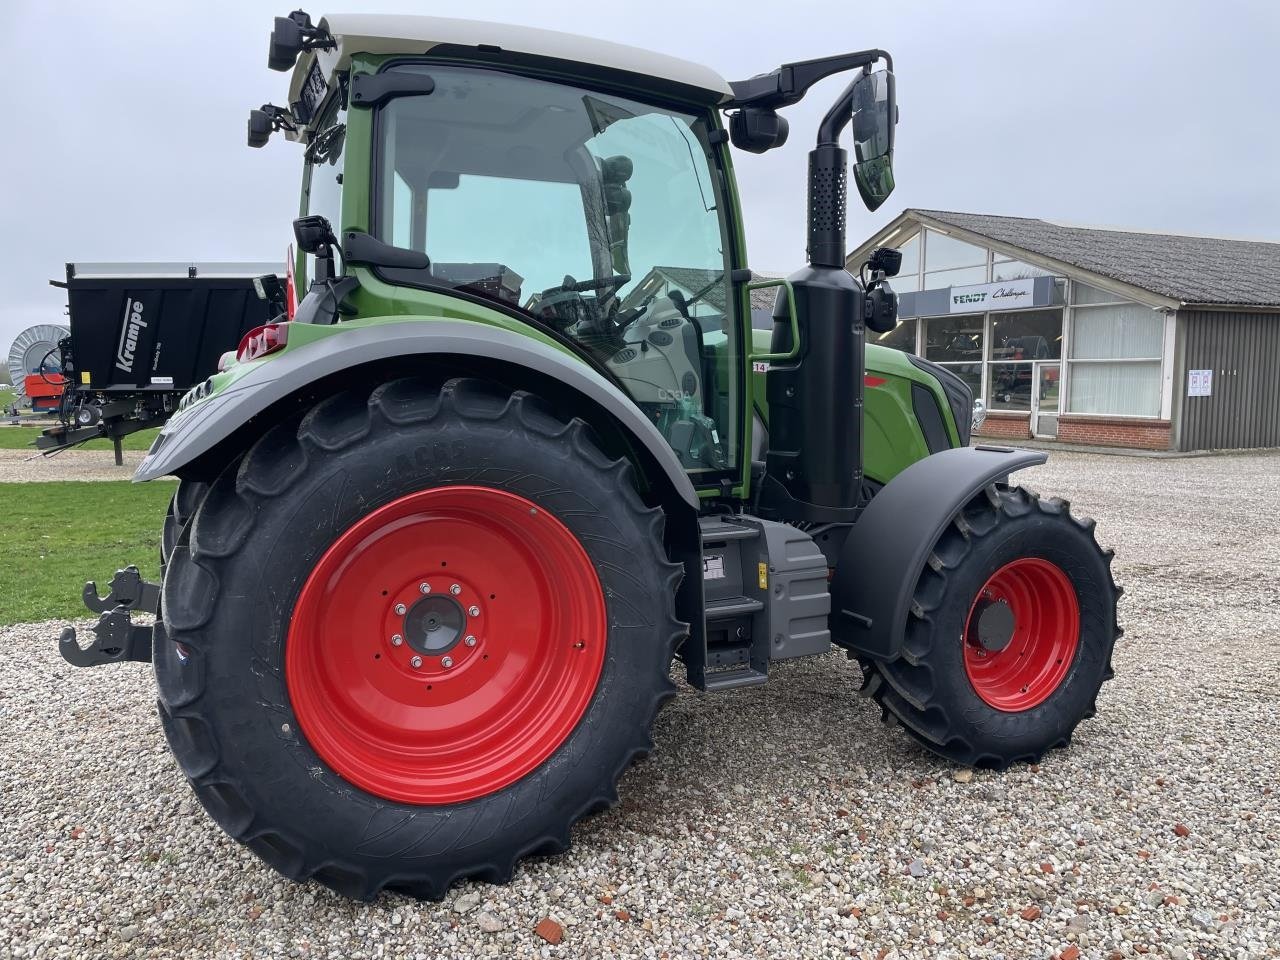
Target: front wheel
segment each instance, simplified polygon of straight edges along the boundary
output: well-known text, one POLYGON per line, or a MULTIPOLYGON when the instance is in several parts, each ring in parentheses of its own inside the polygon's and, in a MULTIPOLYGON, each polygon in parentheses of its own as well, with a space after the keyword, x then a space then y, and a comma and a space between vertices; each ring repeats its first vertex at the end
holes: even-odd
POLYGON ((897 720, 915 740, 937 754, 966 765, 1001 768, 1018 761, 1037 762, 1048 749, 1067 746, 1078 723, 1094 714, 1100 685, 1113 676, 1110 660, 1115 640, 1122 634, 1115 617, 1119 591, 1110 573, 1111 554, 1096 543, 1093 521, 1074 518, 1064 501, 1040 498, 1024 489, 990 487, 961 510, 936 544, 915 589, 902 650, 892 661, 864 661, 865 691, 879 702, 887 720, 897 720))
POLYGON ((155 650, 161 716, 172 750, 207 811, 224 829, 289 878, 313 878, 353 898, 370 898, 384 888, 437 899, 462 876, 504 882, 525 855, 565 849, 573 822, 616 801, 615 783, 631 759, 647 751, 656 709, 675 692, 667 670, 682 629, 672 614, 679 570, 663 553, 662 513, 641 503, 625 462, 608 459, 582 421, 560 419, 533 396, 472 380, 404 381, 330 398, 300 420, 271 430, 211 488, 171 555, 162 605, 170 639, 155 650))

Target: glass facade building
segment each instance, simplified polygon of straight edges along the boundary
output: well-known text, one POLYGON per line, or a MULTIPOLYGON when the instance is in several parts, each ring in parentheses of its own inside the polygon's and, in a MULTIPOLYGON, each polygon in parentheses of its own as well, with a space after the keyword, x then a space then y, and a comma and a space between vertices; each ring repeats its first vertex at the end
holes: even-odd
POLYGON ((942 229, 919 224, 899 230, 891 244, 903 253, 902 269, 890 283, 900 296, 900 321, 892 332, 868 335, 869 341, 910 352, 945 366, 963 378, 989 411, 987 434, 1010 436, 1057 437, 1061 417, 1137 418, 1156 422, 1169 419, 1165 362, 1172 323, 1170 310, 1105 289, 1106 281, 1031 262, 1006 244, 971 242, 942 229))

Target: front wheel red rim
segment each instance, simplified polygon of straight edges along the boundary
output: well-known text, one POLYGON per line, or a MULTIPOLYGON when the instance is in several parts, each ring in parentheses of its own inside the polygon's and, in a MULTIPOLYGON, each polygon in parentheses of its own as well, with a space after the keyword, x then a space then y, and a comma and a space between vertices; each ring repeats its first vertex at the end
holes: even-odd
POLYGON ((378 797, 410 804, 453 804, 493 793, 535 770, 567 739, 591 703, 603 668, 607 629, 605 603, 595 568, 579 541, 559 519, 522 496, 487 487, 449 485, 409 494, 369 513, 345 531, 316 564, 299 594, 286 640, 285 664, 288 693, 301 730, 320 757, 343 778, 378 797))
POLYGON ((1066 678, 1079 645, 1080 621, 1079 600, 1069 577, 1059 566, 1042 558, 1023 557, 1006 564, 993 573, 976 595, 966 620, 963 640, 965 669, 973 689, 985 703, 1004 712, 1021 712, 1040 705, 1054 693, 1066 678))

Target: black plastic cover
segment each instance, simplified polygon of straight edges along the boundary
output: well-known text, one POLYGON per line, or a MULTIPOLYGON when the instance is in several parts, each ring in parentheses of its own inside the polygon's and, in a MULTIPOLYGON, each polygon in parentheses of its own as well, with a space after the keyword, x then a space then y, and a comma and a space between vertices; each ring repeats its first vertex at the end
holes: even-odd
POLYGON ((832 580, 832 633, 836 643, 864 656, 887 659, 897 655, 903 642, 909 608, 918 579, 936 542, 960 509, 987 486, 1015 471, 1047 461, 1047 453, 990 446, 953 448, 924 458, 908 467, 880 490, 863 511, 843 545, 832 580))

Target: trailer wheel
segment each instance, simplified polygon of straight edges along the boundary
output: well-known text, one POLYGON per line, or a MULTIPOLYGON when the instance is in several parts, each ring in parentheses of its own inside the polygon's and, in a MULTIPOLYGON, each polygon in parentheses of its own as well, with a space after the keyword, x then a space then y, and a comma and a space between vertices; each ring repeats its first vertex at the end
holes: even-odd
POLYGON ((990 487, 961 511, 940 538, 916 586, 901 654, 891 661, 864 661, 865 691, 881 705, 886 722, 896 721, 924 747, 960 764, 1001 769, 1018 761, 1037 762, 1049 749, 1067 746, 1078 723, 1096 713, 1096 698, 1102 683, 1113 676, 1110 659, 1115 640, 1123 633, 1116 620, 1116 602, 1121 592, 1110 575, 1111 554, 1096 543, 1093 520, 1073 518, 1065 501, 1041 498, 1023 489, 990 487))
POLYGON ((534 396, 474 380, 404 380, 327 399, 298 420, 267 432, 237 468, 214 481, 187 534, 174 548, 161 602, 170 640, 155 651, 161 718, 172 750, 207 811, 227 832, 291 879, 314 879, 351 898, 370 899, 385 888, 436 900, 460 877, 506 882, 520 857, 566 849, 572 823, 616 802, 615 783, 632 758, 652 748, 651 724, 661 704, 675 693, 668 666, 686 627, 674 619, 674 595, 681 571, 663 552, 663 514, 640 501, 627 462, 606 457, 583 421, 558 419, 534 396))

